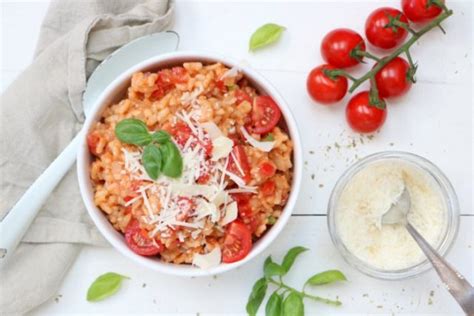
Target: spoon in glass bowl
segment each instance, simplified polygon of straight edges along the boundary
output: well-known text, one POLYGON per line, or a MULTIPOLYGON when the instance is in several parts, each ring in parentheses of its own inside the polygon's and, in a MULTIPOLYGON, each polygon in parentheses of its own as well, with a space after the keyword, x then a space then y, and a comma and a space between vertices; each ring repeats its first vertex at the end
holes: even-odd
POLYGON ((399 224, 404 226, 417 243, 433 266, 448 290, 458 303, 467 315, 474 315, 474 289, 468 281, 463 276, 447 263, 444 259, 420 234, 409 222, 407 217, 411 207, 411 203, 410 194, 405 186, 398 199, 382 217, 382 225, 392 225, 399 224))

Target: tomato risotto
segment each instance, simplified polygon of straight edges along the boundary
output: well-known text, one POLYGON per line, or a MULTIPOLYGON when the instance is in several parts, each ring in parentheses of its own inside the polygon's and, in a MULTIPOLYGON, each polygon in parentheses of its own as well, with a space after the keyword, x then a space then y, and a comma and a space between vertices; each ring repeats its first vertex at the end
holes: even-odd
POLYGON ((133 75, 127 93, 121 101, 106 108, 99 122, 94 124, 87 137, 90 152, 93 156, 90 172, 94 193, 94 202, 103 211, 114 228, 123 234, 129 247, 139 255, 160 257, 162 261, 180 264, 192 264, 204 268, 240 260, 248 254, 253 244, 278 220, 289 196, 292 177, 292 145, 278 106, 269 96, 261 95, 236 67, 230 69, 219 63, 207 65, 197 62, 190 62, 179 66, 154 72, 138 72, 133 75), (145 128, 145 136, 135 143, 126 141, 118 134, 118 125, 131 122, 137 125, 127 128, 127 132, 145 128), (176 161, 182 164, 170 169, 176 161), (150 144, 145 148, 136 144, 150 144))

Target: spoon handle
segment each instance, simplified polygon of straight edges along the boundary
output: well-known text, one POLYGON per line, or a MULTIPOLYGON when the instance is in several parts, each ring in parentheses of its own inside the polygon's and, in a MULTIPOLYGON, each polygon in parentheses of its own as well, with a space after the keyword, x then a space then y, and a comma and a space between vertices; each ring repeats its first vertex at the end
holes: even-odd
POLYGON ((409 222, 406 226, 408 231, 415 240, 434 267, 436 271, 448 290, 462 308, 467 315, 474 315, 474 289, 468 281, 439 255, 409 222))

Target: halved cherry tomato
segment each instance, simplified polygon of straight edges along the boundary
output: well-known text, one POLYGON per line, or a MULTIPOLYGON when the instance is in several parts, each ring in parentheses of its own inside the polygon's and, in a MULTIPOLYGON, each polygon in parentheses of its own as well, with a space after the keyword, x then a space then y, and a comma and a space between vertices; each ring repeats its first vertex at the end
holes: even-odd
POLYGON ((229 161, 228 170, 232 173, 243 179, 246 184, 251 180, 250 167, 246 153, 242 145, 235 145, 232 150, 229 161))
POLYGON ((245 224, 251 233, 255 232, 255 231, 259 225, 259 221, 250 204, 251 194, 245 193, 238 193, 232 195, 234 200, 237 202, 238 208, 238 217, 241 221, 241 222, 245 224))
POLYGON ((262 134, 267 133, 273 130, 273 129, 278 123, 281 117, 281 112, 278 106, 271 97, 267 96, 257 96, 254 100, 252 112, 252 125, 250 129, 251 133, 262 134))
POLYGON ((265 178, 268 178, 273 176, 276 172, 276 168, 275 164, 271 161, 264 161, 264 162, 260 164, 259 169, 260 175, 265 178))
POLYGON ((155 256, 165 249, 164 248, 160 241, 149 237, 145 229, 141 229, 137 220, 133 219, 128 225, 125 232, 125 239, 127 244, 132 251, 140 255, 145 256, 155 256))
MULTIPOLYGON (((433 19, 437 16, 442 12, 442 8, 429 0, 402 0, 401 3, 403 12, 404 12, 408 19, 416 23, 420 23, 427 22, 433 19)), ((443 0, 440 2, 444 2, 443 0)))
POLYGON ((252 240, 251 233, 247 227, 241 222, 237 220, 229 224, 226 230, 226 235, 225 235, 222 253, 222 261, 225 263, 230 263, 235 262, 241 260, 247 256, 251 249, 252 245, 252 240))
POLYGON ((87 143, 90 153, 97 156, 98 154, 97 150, 97 146, 100 140, 100 138, 97 132, 93 132, 87 135, 87 143))
POLYGON ((272 180, 267 180, 267 181, 263 183, 260 187, 260 190, 264 196, 270 196, 274 194, 276 189, 276 185, 274 181, 272 180))
POLYGON ((252 99, 249 94, 244 91, 245 90, 237 89, 234 94, 237 100, 237 104, 239 104, 244 101, 248 101, 251 105, 252 103, 252 99))
POLYGON ((338 68, 344 68, 353 66, 359 63, 361 59, 351 56, 351 52, 356 48, 362 51, 366 49, 364 40, 358 33, 350 29, 343 28, 339 29, 336 29, 327 34, 322 41, 320 50, 322 56, 327 63, 338 68))
POLYGON ((408 24, 408 20, 402 12, 394 8, 386 7, 378 8, 370 14, 366 21, 365 28, 366 37, 371 44, 377 47, 385 49, 390 49, 395 47, 402 42, 407 36, 407 32, 404 28, 396 26, 389 27, 390 18, 399 18, 399 21, 408 24))

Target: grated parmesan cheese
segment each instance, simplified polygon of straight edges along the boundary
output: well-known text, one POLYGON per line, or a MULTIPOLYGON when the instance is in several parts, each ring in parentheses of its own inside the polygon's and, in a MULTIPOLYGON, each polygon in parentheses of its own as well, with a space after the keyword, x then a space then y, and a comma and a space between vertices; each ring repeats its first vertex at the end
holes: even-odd
POLYGON ((200 268, 204 269, 208 269, 212 267, 214 267, 220 264, 221 260, 221 250, 219 246, 216 246, 212 251, 208 253, 203 255, 199 254, 194 255, 192 264, 200 268))
POLYGON ((439 187, 431 176, 420 168, 409 163, 392 160, 370 164, 353 176, 346 185, 340 196, 335 209, 335 220, 337 230, 342 241, 349 251, 366 263, 376 268, 384 270, 397 270, 411 267, 426 259, 419 247, 403 226, 399 225, 381 225, 381 219, 401 193, 405 184, 411 196, 411 207, 408 217, 409 221, 432 246, 436 247, 440 243, 441 238, 447 227, 447 211, 439 187))
POLYGON ((276 141, 259 141, 252 137, 242 125, 241 130, 242 134, 248 143, 254 147, 264 152, 270 152, 274 147, 276 143, 276 141))

